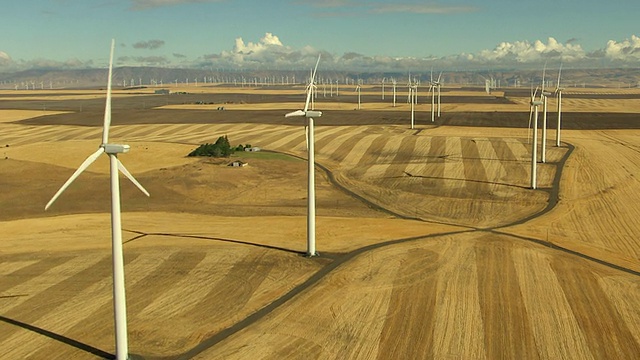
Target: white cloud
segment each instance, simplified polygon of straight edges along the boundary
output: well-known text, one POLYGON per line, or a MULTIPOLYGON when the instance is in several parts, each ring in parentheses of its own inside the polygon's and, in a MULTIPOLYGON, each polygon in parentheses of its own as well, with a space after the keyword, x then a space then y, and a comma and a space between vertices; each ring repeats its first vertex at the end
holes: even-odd
POLYGON ((561 61, 567 66, 584 67, 602 67, 602 58, 627 63, 640 59, 640 37, 634 36, 621 42, 609 41, 604 48, 588 53, 582 47, 575 38, 562 43, 551 36, 545 40, 501 42, 492 49, 482 50, 476 53, 465 53, 441 57, 410 57, 376 56, 347 52, 343 55, 333 54, 307 46, 297 50, 283 43, 278 36, 268 32, 258 42, 246 42, 241 38, 237 38, 232 50, 224 51, 218 54, 207 55, 195 65, 203 67, 214 66, 236 68, 295 69, 307 67, 314 62, 319 52, 323 54, 322 64, 325 69, 340 70, 400 71, 428 69, 432 67, 464 69, 468 68, 479 69, 485 67, 513 67, 529 68, 538 67, 548 61, 561 61))
POLYGON ((2 51, 0 51, 0 65, 6 65, 8 64, 12 61, 10 56, 6 53, 2 51))
POLYGON ((284 46, 279 39, 279 38, 271 33, 266 33, 264 37, 258 43, 254 43, 250 42, 246 45, 241 37, 235 39, 235 46, 233 51, 237 54, 245 54, 258 53, 266 50, 270 47, 276 46, 280 47, 284 46))
POLYGON ((604 50, 605 57, 611 60, 628 61, 636 61, 640 60, 640 37, 632 34, 631 39, 626 39, 620 42, 613 40, 608 41, 604 50))
POLYGON ((478 53, 467 58, 472 61, 481 62, 491 62, 522 63, 540 62, 550 58, 554 58, 569 62, 585 58, 585 52, 579 44, 567 43, 563 44, 558 42, 554 37, 549 37, 546 43, 536 39, 532 44, 528 41, 504 42, 500 43, 493 50, 483 50, 478 53))

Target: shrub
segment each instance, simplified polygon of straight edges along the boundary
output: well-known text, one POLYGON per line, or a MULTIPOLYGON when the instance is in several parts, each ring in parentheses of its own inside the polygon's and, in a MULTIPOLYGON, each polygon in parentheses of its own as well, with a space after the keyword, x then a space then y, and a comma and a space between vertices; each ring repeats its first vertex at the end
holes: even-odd
POLYGON ((220 157, 228 157, 235 151, 231 146, 226 135, 218 138, 214 144, 208 143, 203 144, 188 154, 189 157, 197 156, 220 157))

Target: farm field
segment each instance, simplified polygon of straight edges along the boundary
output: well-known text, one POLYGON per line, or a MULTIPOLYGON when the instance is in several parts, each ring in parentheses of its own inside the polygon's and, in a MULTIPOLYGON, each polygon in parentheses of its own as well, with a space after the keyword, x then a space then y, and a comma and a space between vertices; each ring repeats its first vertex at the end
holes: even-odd
MULTIPOLYGON (((431 123, 428 97, 420 96, 415 130, 410 129, 406 93, 399 93, 396 107, 380 100, 379 89, 363 88, 363 111, 354 111, 355 92, 342 90, 339 98, 317 98, 316 108, 325 112, 316 122, 317 246, 320 256, 306 259, 306 154, 303 124, 283 115, 302 106, 304 88, 260 89, 192 86, 186 95, 152 95, 153 90, 114 93, 111 141, 131 144, 131 152, 119 158, 152 195, 148 199, 129 183, 122 180, 123 227, 130 352, 143 359, 307 359, 506 359, 634 359, 640 351, 640 164, 640 92, 636 89, 565 89, 562 144, 555 147, 555 101, 550 101, 547 163, 538 164, 538 190, 529 189, 531 145, 528 141, 528 89, 490 94, 456 87, 443 92, 442 117, 431 123), (196 146, 226 134, 233 145, 250 144, 266 150, 259 153, 236 153, 232 158, 250 163, 244 168, 227 167, 230 160, 186 158, 196 146)), ((43 206, 78 166, 100 143, 104 98, 98 90, 48 92, 0 91, 0 299, 1 358, 66 359, 104 358, 114 354, 107 158, 95 162, 46 213, 43 206)))

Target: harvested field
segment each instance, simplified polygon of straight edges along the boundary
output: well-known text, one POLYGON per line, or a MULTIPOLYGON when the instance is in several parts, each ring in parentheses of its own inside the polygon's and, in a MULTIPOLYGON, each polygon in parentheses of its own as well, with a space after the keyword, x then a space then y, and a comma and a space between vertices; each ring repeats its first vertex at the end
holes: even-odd
MULTIPOLYGON (((315 106, 325 112, 316 127, 317 245, 320 257, 305 259, 306 155, 303 125, 282 114, 300 107, 302 89, 191 88, 181 99, 187 102, 211 95, 231 111, 217 111, 210 105, 178 104, 178 95, 158 96, 146 91, 122 91, 115 97, 111 141, 131 144, 131 151, 120 159, 152 195, 148 198, 122 180, 123 227, 130 352, 146 359, 224 358, 459 359, 531 358, 632 359, 640 352, 640 205, 640 133, 636 105, 640 94, 627 89, 602 93, 567 91, 561 147, 555 147, 555 130, 549 130, 546 164, 538 164, 538 190, 529 189, 531 145, 527 143, 527 93, 489 96, 464 89, 443 92, 443 117, 431 123, 426 99, 419 105, 417 129, 408 128, 408 105, 399 101, 396 109, 380 102, 375 89, 363 89, 363 99, 377 99, 355 112, 349 91, 315 106), (250 143, 268 151, 233 155, 250 164, 243 168, 227 167, 229 160, 187 158, 189 150, 226 134, 233 145, 250 143)), ((46 214, 43 206, 87 155, 99 145, 104 104, 99 91, 47 92, 18 96, 4 90, 0 94, 0 207, 0 334, 0 354, 8 358, 77 359, 109 357, 114 353, 107 161, 103 158, 86 171, 46 214), (43 100, 54 113, 41 111, 43 100)), ((550 113, 549 127, 555 129, 554 113, 550 113)))

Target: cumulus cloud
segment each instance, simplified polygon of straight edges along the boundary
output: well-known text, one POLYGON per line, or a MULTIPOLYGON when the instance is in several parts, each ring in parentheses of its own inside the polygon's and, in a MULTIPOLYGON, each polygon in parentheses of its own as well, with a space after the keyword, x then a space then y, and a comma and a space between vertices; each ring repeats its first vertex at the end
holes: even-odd
POLYGON ((302 63, 306 64, 308 59, 315 58, 319 52, 311 47, 304 47, 301 49, 294 49, 289 46, 285 46, 277 36, 271 33, 267 33, 257 42, 246 42, 240 37, 235 39, 235 43, 232 50, 228 51, 223 51, 219 54, 205 55, 204 60, 210 62, 215 62, 217 66, 226 66, 244 68, 249 68, 253 67, 277 69, 282 67, 288 68, 302 63))
MULTIPOLYGON (((380 70, 397 70, 420 69, 435 67, 475 68, 490 67, 538 67, 548 61, 561 61, 568 66, 583 67, 600 67, 609 64, 629 66, 640 60, 640 37, 634 35, 622 41, 609 40, 603 48, 589 52, 585 51, 577 39, 573 38, 562 42, 553 37, 549 37, 545 40, 502 42, 491 49, 482 50, 475 53, 465 53, 440 57, 424 57, 420 58, 408 57, 397 58, 391 56, 371 56, 348 51, 342 55, 332 54, 307 46, 297 50, 283 43, 278 36, 267 32, 258 42, 246 42, 240 37, 236 39, 232 50, 224 51, 218 54, 207 55, 199 62, 199 66, 215 65, 248 68, 264 68, 279 69, 306 66, 316 58, 318 53, 322 53, 325 67, 337 70, 375 69, 380 70)), ((331 6, 344 1, 339 0, 327 0, 318 5, 331 6)))
POLYGON ((635 61, 640 60, 640 37, 632 34, 631 39, 625 39, 624 41, 618 42, 614 40, 610 40, 608 41, 604 50, 604 54, 607 58, 611 60, 628 61, 635 61))
POLYGON ((141 41, 133 44, 133 48, 138 49, 147 49, 154 50, 160 48, 166 43, 162 40, 150 40, 148 41, 141 41))
POLYGON ((561 58, 565 61, 569 62, 585 58, 585 52, 580 45, 569 42, 562 44, 552 37, 548 37, 546 44, 538 39, 532 43, 528 41, 504 42, 500 43, 493 50, 483 50, 476 54, 467 57, 469 60, 479 62, 493 62, 498 63, 502 62, 511 63, 527 63, 538 62, 553 58, 561 58))
POLYGON ((235 46, 233 51, 238 54, 247 54, 258 53, 264 51, 273 46, 282 47, 283 45, 277 36, 276 36, 271 33, 266 33, 264 37, 257 43, 248 42, 246 45, 241 37, 235 39, 235 46))
POLYGON ((177 5, 193 3, 212 3, 224 1, 225 0, 131 0, 131 10, 139 11, 151 9, 161 7, 177 5))
POLYGON ((0 51, 0 65, 8 65, 12 61, 10 56, 6 53, 2 51, 0 51))

